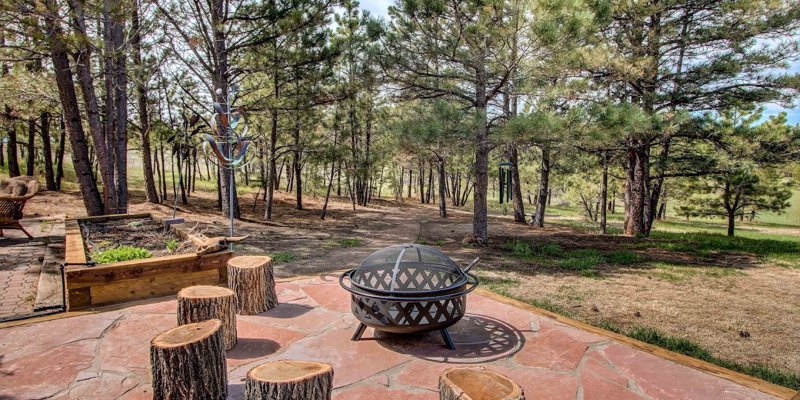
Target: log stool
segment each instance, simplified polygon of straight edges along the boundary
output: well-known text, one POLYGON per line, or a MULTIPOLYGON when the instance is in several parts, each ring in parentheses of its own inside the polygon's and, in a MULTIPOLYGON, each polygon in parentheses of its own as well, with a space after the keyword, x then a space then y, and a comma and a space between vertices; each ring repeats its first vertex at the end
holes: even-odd
POLYGON ((228 285, 235 292, 237 303, 237 312, 242 315, 251 315, 261 313, 277 306, 278 304, 272 267, 271 258, 263 256, 238 256, 230 259, 227 264, 228 278, 228 285))
POLYGON ((211 319, 219 319, 222 323, 222 327, 225 349, 229 350, 235 346, 237 342, 236 317, 236 301, 234 292, 224 287, 201 285, 182 289, 178 294, 177 321, 179 325, 199 322, 211 319))
POLYGON ((445 370, 440 376, 439 380, 440 400, 525 400, 523 390, 519 385, 503 375, 482 367, 456 367, 445 370))
POLYGON ((250 370, 247 375, 245 385, 245 400, 275 400, 292 399, 315 400, 329 400, 331 396, 333 383, 333 369, 329 364, 303 361, 282 360, 265 363, 250 370))
POLYGON ((155 337, 151 342, 150 354, 152 373, 153 400, 172 399, 223 400, 227 398, 227 374, 224 344, 222 333, 222 323, 218 320, 214 319, 196 323, 184 325, 169 330, 155 337))

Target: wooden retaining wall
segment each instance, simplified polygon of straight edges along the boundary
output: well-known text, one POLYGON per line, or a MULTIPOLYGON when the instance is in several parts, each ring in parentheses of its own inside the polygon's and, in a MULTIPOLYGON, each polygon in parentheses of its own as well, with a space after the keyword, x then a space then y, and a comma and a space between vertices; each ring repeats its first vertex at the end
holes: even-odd
MULTIPOLYGON (((230 251, 219 252, 200 256, 194 253, 174 255, 91 266, 86 266, 87 256, 79 225, 80 221, 93 221, 100 222, 108 220, 153 217, 147 213, 139 214, 113 215, 65 220, 65 272, 68 310, 77 310, 91 307, 175 294, 184 287, 203 284, 210 285, 226 284, 227 278, 227 262, 234 254, 230 251)), ((182 237, 186 236, 185 232, 176 231, 182 237)))

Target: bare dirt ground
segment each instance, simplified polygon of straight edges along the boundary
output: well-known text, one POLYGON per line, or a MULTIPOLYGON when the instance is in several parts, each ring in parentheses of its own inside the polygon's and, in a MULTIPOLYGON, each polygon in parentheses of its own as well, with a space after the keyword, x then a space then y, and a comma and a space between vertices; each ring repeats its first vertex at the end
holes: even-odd
MULTIPOLYGON (((439 219, 435 206, 378 201, 375 206, 354 211, 346 199, 332 199, 327 220, 320 220, 321 199, 307 198, 304 203, 306 210, 294 210, 294 196, 278 193, 273 221, 263 221, 264 204, 259 200, 254 210, 252 194, 240 196, 244 219, 236 222, 236 234, 251 235, 236 251, 241 254, 283 254, 288 261, 275 264, 279 276, 303 275, 354 267, 373 250, 392 244, 418 241, 438 246, 463 265, 479 255, 483 259, 476 269, 487 284, 501 282, 504 290, 516 297, 536 301, 545 301, 565 310, 578 319, 594 323, 610 323, 623 328, 638 326, 655 328, 669 335, 691 339, 711 351, 714 356, 743 363, 756 362, 800 373, 800 270, 768 265, 747 254, 721 254, 705 257, 642 246, 635 251, 648 259, 646 264, 599 266, 599 276, 586 277, 576 272, 514 258, 502 245, 508 241, 521 240, 531 243, 554 243, 566 250, 588 248, 611 251, 643 244, 647 239, 593 235, 554 225, 544 229, 533 229, 500 217, 490 217, 490 247, 478 248, 462 244, 462 238, 471 234, 471 213, 449 209, 449 219, 439 219), (661 261, 680 266, 665 268, 651 266, 661 261), (740 337, 744 330, 750 337, 740 337)), ((178 214, 187 219, 186 226, 210 236, 227 234, 227 222, 214 207, 214 194, 197 192, 178 214)), ((83 214, 83 205, 77 193, 48 194, 34 197, 26 207, 26 214, 79 216, 83 214)), ((171 214, 170 206, 145 204, 140 193, 134 193, 129 211, 171 214)))

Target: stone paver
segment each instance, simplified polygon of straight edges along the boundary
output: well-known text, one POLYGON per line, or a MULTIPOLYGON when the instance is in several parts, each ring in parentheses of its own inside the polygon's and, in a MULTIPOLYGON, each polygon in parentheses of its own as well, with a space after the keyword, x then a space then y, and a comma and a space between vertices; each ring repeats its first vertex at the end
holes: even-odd
POLYGON ((45 219, 24 219, 21 223, 34 238, 29 240, 21 230, 3 230, 4 236, 0 238, 0 321, 17 318, 33 314, 41 269, 48 243, 54 241, 63 240, 63 220, 45 219))
MULTIPOLYGON (((358 322, 344 306, 349 302, 349 294, 340 289, 331 276, 278 284, 280 306, 257 316, 237 316, 239 344, 227 353, 229 399, 242 399, 244 392, 244 378, 248 370, 265 361, 287 358, 328 362, 334 366, 334 400, 383 399, 433 400, 437 398, 438 374, 452 365, 484 365, 517 381, 525 390, 527 399, 620 399, 775 399, 768 395, 713 375, 678 364, 603 337, 568 326, 537 314, 473 294, 468 303, 468 315, 450 330, 458 350, 445 349, 437 332, 408 336, 376 333, 369 328, 360 342, 351 342, 350 337, 358 322)), ((0 398, 105 399, 146 399, 152 396, 148 358, 150 340, 159 333, 176 326, 176 300, 167 298, 111 311, 0 329, 0 398)))

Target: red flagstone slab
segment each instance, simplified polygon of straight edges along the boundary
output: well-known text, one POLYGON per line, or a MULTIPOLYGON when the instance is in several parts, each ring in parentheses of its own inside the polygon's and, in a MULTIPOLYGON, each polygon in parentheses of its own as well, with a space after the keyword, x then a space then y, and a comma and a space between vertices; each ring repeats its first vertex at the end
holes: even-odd
POLYGON ((596 356, 592 355, 597 352, 591 352, 590 355, 586 360, 580 370, 582 375, 592 375, 626 388, 628 384, 628 379, 615 370, 609 365, 602 361, 596 356))
POLYGON ((77 400, 103 398, 115 399, 118 398, 135 387, 136 383, 125 376, 108 373, 105 373, 95 378, 87 379, 78 381, 76 385, 70 388, 67 394, 66 398, 77 400))
POLYGON ((395 377, 395 382, 405 385, 436 391, 438 390, 438 382, 439 376, 444 370, 454 366, 449 364, 425 361, 421 360, 416 360, 407 364, 399 374, 395 377))
POLYGON ((7 363, 15 358, 63 345, 67 343, 88 339, 99 339, 103 332, 122 314, 114 312, 99 314, 91 314, 77 317, 46 321, 40 323, 4 329, 0 329, 0 353, 3 357, 1 361, 7 363))
POLYGON ((439 400, 438 391, 425 393, 411 392, 400 389, 388 389, 385 387, 364 384, 336 392, 333 396, 333 400, 382 400, 386 399, 403 400, 439 400))
POLYGON ((351 313, 351 299, 347 292, 337 284, 325 284, 306 286, 302 289, 305 293, 320 305, 330 310, 342 313, 351 313))
POLYGON ((578 379, 572 374, 544 369, 524 368, 509 363, 505 365, 486 365, 486 367, 504 375, 516 382, 523 388, 527 400, 576 400, 579 386, 578 379))
POLYGON ((10 362, 4 362, 0 370, 0 398, 21 399, 43 399, 54 395, 65 389, 73 382, 80 371, 87 368, 92 364, 93 354, 97 344, 97 340, 84 340, 20 357, 10 362))
POLYGON ((132 373, 145 382, 149 382, 150 376, 150 341, 160 333, 177 326, 176 316, 172 314, 129 314, 106 332, 98 351, 98 367, 102 370, 132 373))
POLYGON ((317 333, 327 326, 337 321, 341 321, 344 316, 340 313, 332 312, 320 307, 313 308, 306 305, 293 303, 280 303, 277 307, 260 314, 251 316, 237 316, 237 321, 249 321, 253 323, 284 327, 294 330, 309 333, 317 333))
POLYGON ((581 375, 581 382, 583 390, 583 400, 640 400, 648 398, 636 393, 628 388, 626 382, 622 385, 617 382, 605 379, 602 375, 592 373, 587 371, 584 366, 581 375))
MULTIPOLYGON (((237 316, 239 345, 228 353, 229 399, 243 398, 244 377, 249 369, 267 360, 294 359, 327 362, 334 366, 334 398, 338 400, 433 400, 438 398, 438 375, 446 368, 457 365, 483 365, 509 377, 523 386, 528 400, 593 399, 773 399, 767 395, 712 375, 677 364, 631 347, 518 308, 476 295, 470 295, 466 316, 449 330, 458 348, 454 351, 445 348, 438 332, 409 335, 394 335, 366 330, 363 340, 356 342, 349 340, 358 322, 350 313, 350 297, 338 285, 336 276, 331 275, 300 281, 278 284, 281 304, 276 308, 256 316, 237 316)), ((0 329, 0 395, 18 399, 49 397, 53 399, 114 399, 135 400, 152 398, 149 367, 150 339, 176 325, 176 302, 173 298, 106 312, 0 329)))
POLYGON ((276 358, 303 360, 322 362, 331 364, 334 369, 334 387, 340 387, 348 385, 394 367, 406 361, 406 356, 388 350, 378 344, 373 340, 363 340, 356 342, 350 340, 354 326, 349 329, 341 329, 331 330, 320 335, 303 339, 291 344, 276 358))
POLYGON ((153 396, 152 386, 148 384, 146 385, 141 385, 131 390, 120 397, 116 400, 152 400, 153 396))
POLYGON ((245 317, 239 316, 237 319, 237 345, 232 349, 227 352, 227 362, 229 368, 234 368, 269 356, 277 352, 287 345, 300 339, 306 334, 296 331, 283 328, 265 323, 258 323, 253 321, 257 316, 245 317))
POLYGON ((160 301, 156 301, 151 303, 136 305, 131 307, 127 307, 124 311, 131 313, 160 314, 175 314, 177 310, 177 301, 173 296, 160 301))
POLYGON ((772 399, 772 396, 738 385, 730 381, 686 367, 650 354, 617 343, 613 343, 606 346, 602 351, 606 358, 620 370, 632 379, 643 392, 652 397, 660 399, 724 399, 728 400, 749 399, 772 399))
POLYGON ((566 334, 558 327, 542 322, 540 333, 533 337, 528 338, 523 348, 514 356, 514 360, 523 366, 544 368, 562 371, 574 371, 588 348, 585 342, 577 340, 566 334))
POLYGON ((523 332, 531 332, 531 322, 537 323, 546 318, 537 315, 525 310, 490 299, 474 295, 470 295, 467 301, 467 313, 470 314, 495 316, 497 318, 501 317, 502 321, 523 332))

